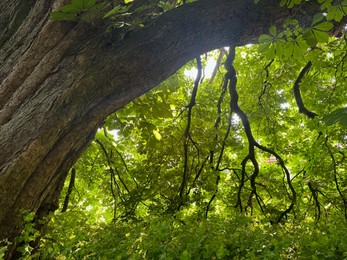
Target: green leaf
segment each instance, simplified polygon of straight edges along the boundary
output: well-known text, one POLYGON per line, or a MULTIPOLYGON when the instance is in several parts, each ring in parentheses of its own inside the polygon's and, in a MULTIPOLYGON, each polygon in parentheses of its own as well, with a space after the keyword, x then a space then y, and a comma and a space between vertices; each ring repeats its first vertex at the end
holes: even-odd
POLYGON ((264 34, 263 34, 259 36, 258 41, 260 43, 270 43, 274 41, 274 37, 264 34))
POLYGON ((329 38, 329 35, 325 32, 320 31, 316 30, 314 30, 313 33, 317 41, 318 42, 325 43, 323 42, 328 42, 329 38))
POLYGON ((329 126, 338 123, 340 123, 342 126, 347 127, 347 107, 343 108, 340 108, 335 110, 329 114, 323 117, 323 122, 324 120, 325 124, 329 126))
POLYGON ((163 138, 162 137, 158 131, 156 130, 154 130, 152 131, 156 139, 159 141, 163 138))
POLYGON ((277 29, 276 26, 271 26, 269 30, 270 34, 274 36, 275 38, 277 34, 276 33, 277 29))
POLYGON ((316 24, 322 20, 324 19, 324 15, 321 13, 319 13, 315 15, 312 21, 311 26, 315 25, 316 24))
POLYGON ((344 15, 343 11, 340 8, 340 6, 334 5, 333 5, 328 8, 327 13, 326 19, 329 21, 332 20, 336 20, 334 21, 340 22, 344 15))
POLYGON ((26 222, 30 222, 34 219, 35 215, 35 214, 36 213, 32 212, 30 213, 25 216, 24 216, 23 220, 26 222))
POLYGON ((76 19, 77 17, 78 16, 74 13, 66 13, 59 11, 53 11, 55 12, 51 12, 50 17, 54 20, 62 20, 71 21, 76 19))
POLYGON ((90 9, 91 8, 96 5, 96 1, 98 0, 85 0, 84 3, 84 8, 90 9))
POLYGON ((327 8, 331 6, 332 2, 332 0, 318 0, 319 3, 321 3, 321 10, 327 9, 327 8))
POLYGON ((79 9, 83 9, 84 7, 85 0, 72 0, 71 3, 72 6, 74 6, 79 9))
POLYGON ((0 259, 3 259, 5 255, 5 253, 7 250, 7 246, 1 246, 0 249, 0 259))
POLYGON ((311 29, 306 29, 303 34, 303 38, 310 47, 315 46, 318 42, 315 35, 314 34, 313 30, 311 29))
POLYGON ((103 17, 104 19, 114 15, 123 13, 127 12, 130 7, 131 6, 124 6, 118 5, 113 8, 113 9, 106 13, 103 17))
POLYGON ((83 7, 82 8, 78 6, 71 4, 67 4, 69 5, 65 5, 61 8, 61 12, 66 13, 76 13, 80 11, 83 7))
POLYGON ((333 27, 333 23, 329 22, 325 22, 318 24, 313 27, 315 29, 323 31, 328 31, 332 29, 333 27))

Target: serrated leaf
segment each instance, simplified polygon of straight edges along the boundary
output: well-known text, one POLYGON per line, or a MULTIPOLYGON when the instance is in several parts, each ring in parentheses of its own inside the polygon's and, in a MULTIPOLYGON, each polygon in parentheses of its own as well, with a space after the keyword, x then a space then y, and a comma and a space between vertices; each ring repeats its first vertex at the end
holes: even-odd
POLYGON ((313 31, 315 37, 317 41, 318 42, 323 43, 328 42, 329 38, 329 35, 325 32, 320 31, 316 30, 313 31))
POLYGON ((292 57, 294 49, 294 45, 293 42, 288 42, 284 45, 283 56, 287 58, 292 57))
POLYGON ((329 22, 325 22, 318 24, 313 27, 315 29, 322 31, 328 31, 332 29, 333 27, 333 23, 329 22))
POLYGON ((320 0, 317 2, 321 3, 321 10, 327 9, 327 8, 331 6, 332 0, 320 0))
POLYGON ((323 122, 324 120, 325 124, 329 126, 334 124, 339 123, 345 127, 347 127, 347 107, 343 108, 340 108, 335 110, 329 114, 323 117, 323 122))
POLYGON ((280 41, 276 42, 275 51, 275 55, 278 57, 282 57, 284 52, 284 47, 285 41, 283 40, 278 40, 280 41))
POLYGON ((327 15, 326 18, 328 21, 333 20, 338 21, 336 22, 340 22, 344 15, 344 14, 340 8, 338 7, 340 6, 330 6, 327 11, 327 15))
POLYGON ((303 38, 304 37, 301 36, 297 37, 296 41, 295 41, 297 46, 300 48, 301 52, 303 52, 307 50, 310 46, 308 46, 306 42, 303 38))
POLYGON ((293 58, 297 59, 301 58, 303 53, 302 49, 298 44, 294 44, 293 47, 293 52, 292 54, 293 58))
POLYGON ((271 26, 269 30, 270 34, 274 36, 278 35, 277 34, 276 32, 277 30, 276 26, 271 26))
POLYGON ((314 34, 312 29, 306 29, 303 34, 302 36, 305 41, 306 41, 307 45, 311 47, 314 46, 318 43, 316 38, 314 34))
POLYGON ((269 49, 270 45, 270 43, 265 43, 267 44, 259 44, 259 46, 258 51, 262 53, 264 53, 269 49))
POLYGON ((258 41, 260 43, 269 43, 273 42, 274 38, 274 37, 264 34, 263 34, 259 36, 258 41))
POLYGON ((322 20, 324 19, 324 15, 321 13, 319 13, 315 15, 313 19, 311 24, 312 26, 316 24, 322 20))
POLYGON ((276 51, 275 53, 276 47, 276 45, 274 44, 270 44, 269 48, 268 49, 265 54, 268 59, 273 59, 276 55, 276 51))

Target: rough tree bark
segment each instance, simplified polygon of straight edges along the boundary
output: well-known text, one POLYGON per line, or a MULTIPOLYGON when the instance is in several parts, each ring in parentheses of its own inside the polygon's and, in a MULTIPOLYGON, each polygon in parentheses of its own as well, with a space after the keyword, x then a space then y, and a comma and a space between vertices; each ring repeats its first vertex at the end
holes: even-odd
POLYGON ((303 12, 293 12, 278 6, 278 2, 262 0, 260 4, 254 4, 252 0, 203 0, 169 11, 144 28, 128 35, 118 44, 110 45, 104 34, 104 29, 81 23, 53 21, 49 19, 50 12, 64 4, 65 0, 1 0, 0 5, 0 185, 0 240, 15 237, 19 233, 18 221, 20 208, 36 212, 39 217, 57 208, 57 199, 68 171, 92 139, 97 128, 101 126, 106 116, 125 105, 133 99, 146 92, 167 78, 187 62, 203 52, 229 45, 241 45, 255 42, 259 35, 266 32, 271 25, 282 23, 288 16, 297 16, 301 19, 308 19, 318 9, 310 2, 303 12))

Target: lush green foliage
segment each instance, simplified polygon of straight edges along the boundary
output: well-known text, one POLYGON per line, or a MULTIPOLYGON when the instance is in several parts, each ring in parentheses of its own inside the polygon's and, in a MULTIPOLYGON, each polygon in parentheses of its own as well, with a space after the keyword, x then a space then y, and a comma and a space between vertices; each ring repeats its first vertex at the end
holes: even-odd
MULTIPOLYGON (((190 106, 195 80, 186 76, 187 72, 196 71, 194 60, 150 93, 146 94, 108 118, 104 127, 98 132, 94 141, 84 155, 74 167, 76 171, 75 187, 71 195, 68 211, 54 215, 47 234, 43 239, 40 253, 43 258, 61 257, 74 258, 102 258, 197 259, 201 258, 224 259, 255 259, 259 257, 274 259, 293 257, 314 259, 346 257, 345 225, 346 164, 344 151, 347 145, 345 120, 346 90, 346 74, 343 68, 346 55, 346 42, 342 39, 331 38, 328 43, 322 44, 303 54, 300 60, 293 60, 284 56, 268 61, 255 45, 238 48, 234 63, 238 79, 237 87, 240 106, 248 116, 255 140, 280 155, 290 172, 290 181, 296 192, 295 204, 290 212, 283 214, 292 201, 292 195, 279 160, 266 150, 256 149, 256 158, 261 170, 256 178, 257 194, 252 194, 251 176, 254 166, 247 164, 245 185, 240 188, 242 173, 241 162, 248 154, 248 142, 239 116, 234 115, 230 119, 230 98, 222 83, 226 71, 221 66, 212 82, 209 78, 200 79, 194 106, 190 106), (299 112, 292 89, 301 70, 309 60, 313 63, 310 71, 303 77, 300 86, 305 106, 319 115, 311 119, 299 112)), ((203 65, 221 55, 218 50, 205 56, 203 65)))
MULTIPOLYGON (((346 175, 347 119, 347 75, 345 65, 347 55, 346 36, 329 37, 327 32, 346 10, 346 1, 335 2, 319 0, 325 14, 316 14, 309 28, 301 28, 298 21, 288 20, 282 29, 271 27, 268 35, 259 36, 260 44, 236 48, 235 57, 232 61, 232 48, 228 60, 225 49, 213 51, 191 62, 162 84, 109 117, 91 145, 74 167, 76 177, 70 190, 68 178, 61 199, 62 204, 69 202, 67 211, 54 214, 36 255, 44 259, 78 259, 82 258, 113 259, 258 259, 300 258, 305 259, 342 259, 347 257, 346 223, 347 213, 347 179, 346 175), (216 73, 211 75, 202 71, 217 61, 216 73), (230 61, 237 72, 237 84, 233 81, 235 74, 230 61), (191 77, 192 71, 197 75, 195 79, 191 77)), ((65 15, 72 13, 74 19, 90 13, 97 6, 96 1, 76 0, 51 16, 57 19, 70 19, 65 15)), ((118 28, 119 17, 128 12, 131 8, 128 2, 111 8, 107 6, 102 12, 103 18, 111 20, 110 25, 118 28)), ((27 245, 38 236, 28 214, 21 239, 23 253, 32 251, 27 245)), ((165 11, 174 6, 162 0, 159 5, 165 11)), ((280 1, 290 8, 302 1, 280 1)))
POLYGON ((101 223, 97 224, 90 221, 92 214, 70 211, 63 216, 59 214, 54 217, 54 222, 50 227, 48 235, 44 239, 44 248, 41 254, 41 258, 76 259, 86 258, 97 259, 260 259, 286 259, 290 258, 309 259, 345 259, 347 250, 347 240, 345 235, 347 228, 344 221, 338 218, 330 220, 329 223, 315 223, 311 221, 305 221, 286 223, 285 225, 273 226, 267 223, 255 222, 244 215, 236 214, 229 217, 217 215, 211 216, 208 220, 185 214, 176 217, 162 216, 148 216, 145 221, 137 222, 132 221, 120 222, 116 225, 101 223), (75 229, 70 225, 79 226, 75 229))

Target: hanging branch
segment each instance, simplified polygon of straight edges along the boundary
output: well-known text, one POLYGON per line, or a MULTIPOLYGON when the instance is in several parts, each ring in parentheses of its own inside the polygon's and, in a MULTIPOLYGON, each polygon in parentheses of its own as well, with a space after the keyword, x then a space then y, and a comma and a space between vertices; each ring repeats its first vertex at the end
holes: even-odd
POLYGON ((224 57, 227 53, 226 49, 225 48, 221 48, 220 50, 219 48, 219 56, 218 56, 216 64, 212 73, 211 77, 209 81, 209 84, 212 84, 216 76, 217 72, 218 71, 222 61, 224 57))
POLYGON ((112 168, 110 168, 110 188, 114 203, 113 218, 113 222, 117 221, 116 220, 117 212, 117 198, 114 189, 113 185, 115 184, 117 187, 118 194, 122 201, 124 201, 121 194, 120 189, 117 182, 116 182, 114 173, 112 168))
POLYGON ((333 169, 334 175, 334 179, 335 185, 340 197, 341 197, 344 207, 344 213, 346 220, 347 218, 347 200, 344 196, 340 188, 338 180, 338 174, 336 166, 337 166, 337 163, 335 159, 334 155, 331 150, 328 144, 328 138, 327 136, 324 144, 327 149, 328 152, 332 162, 333 169))
MULTIPOLYGON (((121 153, 114 147, 113 147, 115 151, 119 156, 120 157, 123 164, 125 168, 126 172, 129 172, 129 170, 125 160, 124 159, 121 153)), ((104 125, 103 130, 104 134, 107 139, 109 139, 113 144, 114 140, 114 139, 109 136, 107 130, 105 126, 104 125)), ((138 184, 134 178, 132 178, 134 182, 136 185, 137 187, 138 185, 138 184)), ((111 151, 111 158, 112 156, 112 149, 111 151)), ((112 162, 113 164, 113 161, 112 162)))
POLYGON ((281 213, 277 221, 278 224, 283 218, 285 216, 292 210, 296 202, 297 198, 297 194, 292 183, 292 181, 290 173, 285 164, 283 159, 274 151, 268 148, 261 145, 256 142, 256 146, 260 149, 274 156, 275 156, 276 159, 278 163, 281 167, 285 174, 286 180, 292 194, 290 200, 291 198, 291 203, 288 208, 281 213))
POLYGON ((232 117, 232 113, 237 114, 240 118, 242 122, 249 146, 248 147, 248 154, 243 160, 241 164, 242 166, 241 179, 239 188, 238 193, 238 197, 236 207, 240 207, 240 211, 243 211, 241 200, 241 192, 244 186, 246 173, 246 164, 250 160, 254 168, 253 172, 250 178, 251 185, 252 191, 250 195, 248 205, 251 206, 250 202, 252 197, 255 196, 260 207, 263 212, 263 207, 256 190, 256 184, 255 180, 259 172, 259 166, 257 161, 255 157, 255 146, 256 142, 253 137, 249 121, 247 115, 242 111, 238 105, 238 94, 236 88, 237 84, 237 80, 236 71, 233 65, 233 63, 235 56, 235 47, 232 47, 225 63, 227 71, 228 84, 230 97, 230 109, 231 111, 230 122, 232 117))
POLYGON ((192 141, 194 145, 194 143, 190 135, 190 131, 192 115, 192 110, 196 103, 196 97, 199 85, 201 80, 202 74, 202 67, 201 58, 200 56, 196 58, 198 71, 197 74, 194 84, 194 86, 191 97, 190 102, 187 107, 188 111, 187 118, 187 124, 184 135, 185 135, 184 146, 184 166, 181 185, 180 184, 179 193, 180 203, 178 207, 179 208, 181 207, 184 201, 184 191, 186 188, 188 180, 188 174, 189 170, 188 161, 188 153, 189 141, 192 141))
POLYGON ((195 186, 197 181, 201 174, 205 166, 207 161, 208 161, 209 157, 208 155, 204 160, 200 167, 197 171, 196 175, 192 183, 192 184, 189 189, 186 195, 190 195, 189 194, 191 190, 191 188, 195 186))
POLYGON ((300 89, 300 85, 303 78, 308 72, 312 65, 312 63, 310 60, 301 71, 299 75, 294 84, 293 89, 294 95, 297 105, 299 109, 299 113, 303 113, 304 114, 308 117, 312 119, 316 116, 319 116, 315 113, 310 111, 305 107, 301 96, 300 89))
POLYGON ((61 212, 66 212, 66 211, 68 207, 69 201, 70 196, 74 187, 76 172, 75 168, 74 167, 71 172, 71 175, 69 184, 68 188, 64 201, 63 206, 61 212))
POLYGON ((320 218, 321 212, 320 204, 318 198, 318 189, 315 189, 310 181, 309 183, 308 181, 308 186, 312 194, 312 196, 315 202, 318 213, 317 211, 317 222, 320 218))
POLYGON ((122 179, 116 167, 114 170, 112 166, 114 164, 109 155, 106 149, 100 140, 96 139, 95 142, 98 143, 102 150, 106 158, 107 162, 109 166, 110 178, 110 188, 114 203, 113 220, 114 223, 116 221, 117 211, 117 197, 114 190, 114 184, 116 187, 116 189, 119 197, 124 204, 125 201, 123 197, 121 189, 118 184, 116 180, 115 173, 115 169, 119 179, 129 194, 129 190, 127 187, 125 183, 122 179))
POLYGON ((106 158, 108 164, 111 170, 116 171, 118 178, 127 192, 130 193, 130 191, 129 189, 120 175, 120 174, 117 168, 115 167, 114 166, 114 170, 112 166, 112 165, 115 166, 114 164, 101 141, 97 139, 94 141, 99 144, 106 158))
POLYGON ((272 64, 274 61, 274 59, 272 59, 264 68, 265 73, 266 71, 266 76, 264 81, 263 83, 263 87, 262 92, 258 98, 258 104, 262 107, 263 107, 262 100, 262 99, 266 92, 268 86, 271 86, 271 84, 268 80, 269 76, 269 68, 272 64))
POLYGON ((294 188, 291 182, 290 174, 284 163, 283 159, 275 152, 268 148, 261 145, 254 139, 248 117, 244 112, 238 105, 238 95, 236 87, 237 85, 237 78, 235 69, 233 66, 233 62, 235 55, 235 48, 230 48, 230 52, 225 63, 227 71, 226 77, 227 77, 229 84, 230 102, 230 106, 231 112, 237 114, 241 120, 248 142, 248 153, 243 160, 241 164, 242 165, 241 178, 237 197, 237 203, 235 207, 239 207, 242 213, 243 209, 241 197, 241 193, 245 183, 246 171, 246 166, 248 161, 252 162, 253 168, 253 172, 249 179, 251 184, 251 193, 248 200, 248 204, 246 208, 249 207, 252 209, 252 198, 255 197, 260 208, 263 213, 264 211, 263 207, 265 207, 264 203, 260 196, 258 195, 256 187, 257 184, 256 179, 259 173, 259 165, 255 155, 255 146, 259 149, 269 153, 275 156, 284 172, 286 177, 287 183, 291 191, 292 195, 291 199, 291 203, 287 209, 281 213, 278 222, 280 222, 283 217, 292 210, 296 201, 296 193, 294 188))
MULTIPOLYGON (((217 111, 218 115, 214 125, 216 132, 214 139, 214 143, 217 144, 218 140, 218 130, 221 119, 221 115, 222 111, 221 106, 224 99, 227 88, 228 82, 226 75, 223 79, 222 87, 220 96, 218 100, 217 107, 217 111)), ((210 164, 213 164, 214 158, 214 150, 211 149, 210 154, 210 164)), ((228 121, 229 125, 230 125, 230 120, 228 121)))
MULTIPOLYGON (((226 91, 229 85, 234 83, 236 86, 236 72, 232 65, 235 55, 235 47, 231 47, 230 52, 225 62, 225 66, 227 70, 227 72, 224 77, 223 82, 222 91, 217 104, 218 114, 214 127, 215 127, 217 132, 221 118, 221 105, 223 101, 226 91)), ((220 173, 219 168, 224 152, 227 139, 229 136, 231 128, 231 124, 233 112, 231 105, 230 104, 231 109, 230 110, 228 122, 228 127, 223 140, 220 154, 217 161, 215 169, 217 173, 215 185, 216 185, 215 191, 208 203, 206 207, 205 216, 207 218, 210 207, 212 203, 217 195, 218 191, 218 187, 220 179, 220 173)), ((210 153, 210 163, 213 163, 213 159, 214 153, 212 150, 210 153)), ((218 135, 216 132, 215 141, 216 143, 218 140, 218 135)))
POLYGON ((231 128, 231 118, 232 114, 230 112, 229 120, 228 120, 229 122, 227 130, 222 143, 222 146, 220 154, 215 168, 215 172, 217 173, 215 185, 216 185, 216 187, 215 191, 207 205, 206 209, 205 216, 207 219, 209 209, 211 204, 215 198, 218 192, 218 187, 220 179, 220 173, 219 168, 224 152, 227 139, 229 136, 231 128))

